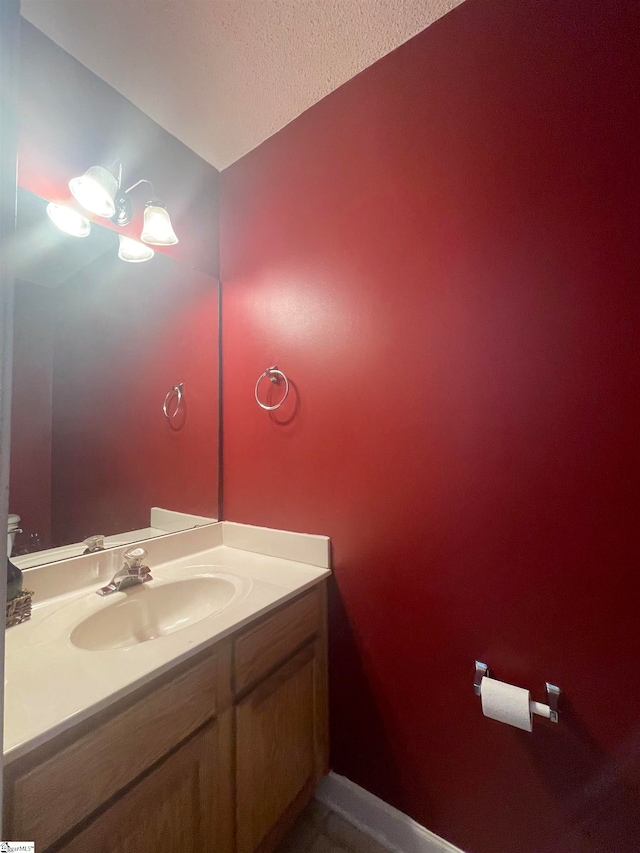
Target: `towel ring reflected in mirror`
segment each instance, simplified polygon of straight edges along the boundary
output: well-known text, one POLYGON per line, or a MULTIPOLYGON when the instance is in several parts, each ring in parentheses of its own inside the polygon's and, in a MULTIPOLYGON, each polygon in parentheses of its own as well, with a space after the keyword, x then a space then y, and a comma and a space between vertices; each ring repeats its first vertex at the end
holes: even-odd
POLYGON ((287 398, 289 391, 289 382, 285 374, 274 365, 263 372, 259 377, 255 386, 255 397, 256 401, 261 408, 268 411, 272 411, 280 408, 287 398), (281 399, 274 405, 267 405, 260 400, 259 393, 259 386, 263 379, 268 377, 273 384, 278 385, 283 379, 284 383, 284 393, 281 399))
POLYGON ((170 421, 174 420, 177 417, 181 410, 183 399, 183 391, 184 383, 180 383, 171 387, 165 396, 162 409, 165 417, 170 421), (174 395, 176 399, 175 407, 171 413, 169 410, 169 405, 174 395))

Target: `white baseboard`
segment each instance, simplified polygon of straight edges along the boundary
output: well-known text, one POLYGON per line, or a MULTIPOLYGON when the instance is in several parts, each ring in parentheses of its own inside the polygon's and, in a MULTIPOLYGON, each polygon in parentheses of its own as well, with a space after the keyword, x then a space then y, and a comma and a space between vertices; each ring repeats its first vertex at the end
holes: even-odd
POLYGON ((357 828, 396 853, 463 853, 460 849, 451 844, 419 824, 406 815, 346 778, 331 772, 319 784, 315 793, 315 798, 357 828))

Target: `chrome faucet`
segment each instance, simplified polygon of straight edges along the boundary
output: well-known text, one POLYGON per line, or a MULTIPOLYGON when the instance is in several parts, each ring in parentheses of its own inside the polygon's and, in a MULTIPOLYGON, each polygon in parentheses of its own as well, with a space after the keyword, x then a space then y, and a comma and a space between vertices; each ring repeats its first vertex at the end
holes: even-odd
POLYGON ((149 567, 143 564, 143 560, 147 557, 147 552, 144 548, 136 547, 125 552, 123 556, 124 562, 124 566, 117 572, 109 583, 104 587, 98 590, 97 594, 104 596, 120 591, 134 585, 138 585, 146 582, 152 580, 149 567))
POLYGON ((104 540, 105 540, 104 535, 94 535, 85 539, 82 544, 86 545, 86 548, 82 555, 85 555, 105 550, 104 540))

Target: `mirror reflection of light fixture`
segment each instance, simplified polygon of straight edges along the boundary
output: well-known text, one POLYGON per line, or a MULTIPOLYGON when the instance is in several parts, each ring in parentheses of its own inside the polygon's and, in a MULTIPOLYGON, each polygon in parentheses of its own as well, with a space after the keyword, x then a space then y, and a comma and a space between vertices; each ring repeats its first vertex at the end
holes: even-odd
POLYGON ((144 224, 141 236, 141 240, 148 244, 157 245, 174 245, 179 242, 172 226, 168 211, 165 206, 154 200, 146 204, 144 212, 144 224))
POLYGON ((61 231, 72 236, 79 237, 85 237, 89 235, 91 228, 89 220, 71 207, 51 202, 47 205, 46 212, 51 220, 61 231))
POLYGON ((110 219, 116 212, 115 200, 119 189, 119 180, 106 168, 102 166, 92 166, 82 176, 74 178, 69 181, 69 187, 73 195, 85 209, 97 215, 110 219))
POLYGON ((124 235, 119 235, 119 247, 118 256, 121 260, 133 263, 139 263, 152 259, 155 253, 151 247, 124 235))
MULTIPOLYGON (((175 245, 178 241, 167 208, 156 199, 153 184, 145 179, 141 179, 125 190, 122 189, 122 163, 116 160, 111 169, 101 166, 92 166, 84 174, 69 181, 69 187, 73 195, 82 206, 93 214, 107 218, 120 227, 126 226, 132 219, 133 207, 131 191, 144 183, 151 188, 144 211, 144 221, 141 239, 146 244, 162 246, 175 245)), ((64 232, 78 236, 86 236, 90 229, 90 222, 71 208, 63 209, 70 212, 66 215, 48 209, 49 216, 64 232), (72 214, 76 218, 75 227, 71 221, 72 214)), ((132 263, 152 259, 153 250, 142 250, 142 244, 131 238, 121 237, 118 256, 132 263)))

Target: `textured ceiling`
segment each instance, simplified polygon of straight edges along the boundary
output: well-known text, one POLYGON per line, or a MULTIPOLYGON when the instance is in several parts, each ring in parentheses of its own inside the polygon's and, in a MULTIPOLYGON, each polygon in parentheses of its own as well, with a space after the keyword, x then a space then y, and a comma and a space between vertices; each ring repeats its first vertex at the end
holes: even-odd
POLYGON ((463 0, 22 0, 21 9, 23 16, 165 128, 215 167, 222 169, 245 154, 334 89, 441 17, 463 0))

